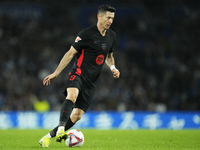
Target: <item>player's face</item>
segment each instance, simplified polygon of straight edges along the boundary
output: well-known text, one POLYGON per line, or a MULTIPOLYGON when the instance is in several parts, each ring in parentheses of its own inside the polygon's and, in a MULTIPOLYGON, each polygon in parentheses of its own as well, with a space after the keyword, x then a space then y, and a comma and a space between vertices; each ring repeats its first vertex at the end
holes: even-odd
POLYGON ((113 22, 115 13, 113 12, 109 12, 108 10, 105 14, 101 14, 99 17, 99 22, 103 28, 107 30, 107 28, 108 30, 113 22))

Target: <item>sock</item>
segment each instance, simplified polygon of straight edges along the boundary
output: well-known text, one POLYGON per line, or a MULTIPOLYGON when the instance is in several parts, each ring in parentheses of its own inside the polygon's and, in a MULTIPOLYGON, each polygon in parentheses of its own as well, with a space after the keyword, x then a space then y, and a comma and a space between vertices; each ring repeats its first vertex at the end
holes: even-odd
POLYGON ((61 108, 60 115, 60 119, 59 126, 65 126, 70 116, 72 109, 74 103, 70 100, 66 99, 63 103, 62 107, 61 108))
POLYGON ((74 124, 71 120, 71 118, 69 118, 67 123, 65 127, 65 131, 71 128, 75 123, 74 124))
MULTIPOLYGON (((71 118, 69 118, 67 123, 65 127, 65 131, 71 128, 75 123, 74 124, 71 120, 71 118)), ((56 136, 56 132, 57 132, 59 126, 55 127, 52 131, 49 132, 51 133, 49 133, 52 138, 56 136)))
POLYGON ((57 132, 59 126, 55 127, 52 131, 49 132, 52 138, 56 136, 56 132, 57 132))

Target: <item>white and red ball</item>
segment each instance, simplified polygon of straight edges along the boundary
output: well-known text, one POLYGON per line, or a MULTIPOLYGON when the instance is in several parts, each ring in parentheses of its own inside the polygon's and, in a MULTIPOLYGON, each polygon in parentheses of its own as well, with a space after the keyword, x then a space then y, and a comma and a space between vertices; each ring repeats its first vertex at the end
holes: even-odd
POLYGON ((65 144, 69 147, 81 147, 83 145, 84 141, 84 136, 82 132, 76 129, 71 129, 73 130, 69 130, 68 133, 67 131, 68 137, 65 141, 65 144))

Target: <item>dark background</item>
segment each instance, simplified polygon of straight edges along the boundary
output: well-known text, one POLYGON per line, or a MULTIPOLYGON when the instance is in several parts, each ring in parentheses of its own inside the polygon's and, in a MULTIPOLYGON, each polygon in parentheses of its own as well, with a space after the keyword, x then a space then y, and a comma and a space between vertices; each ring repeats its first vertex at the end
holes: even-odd
POLYGON ((67 68, 53 81, 51 86, 46 87, 41 84, 44 77, 55 70, 60 60, 75 39, 78 32, 87 27, 96 24, 96 14, 98 7, 103 4, 109 4, 117 9, 115 19, 111 29, 115 31, 117 35, 117 39, 114 49, 114 55, 116 62, 116 67, 120 70, 121 74, 120 79, 114 80, 108 66, 104 66, 100 79, 93 102, 89 110, 109 110, 126 111, 130 110, 155 111, 172 111, 176 110, 189 111, 200 111, 200 45, 200 2, 196 0, 121 0, 72 0, 74 1, 60 0, 56 1, 50 0, 29 0, 23 1, 7 0, 5 1, 0 1, 0 111, 21 111, 34 110, 34 103, 46 100, 50 106, 50 110, 59 110, 62 103, 65 98, 62 93, 65 87, 68 72, 73 63, 72 61, 67 68))

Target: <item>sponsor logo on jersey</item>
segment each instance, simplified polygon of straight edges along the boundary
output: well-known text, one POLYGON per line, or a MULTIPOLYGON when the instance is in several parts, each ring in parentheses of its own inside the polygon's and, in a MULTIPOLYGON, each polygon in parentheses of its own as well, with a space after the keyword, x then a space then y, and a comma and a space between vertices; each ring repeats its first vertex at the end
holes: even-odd
POLYGON ((106 44, 102 44, 102 47, 101 45, 102 50, 106 50, 107 45, 106 44))
POLYGON ((97 56, 96 61, 97 64, 100 65, 104 62, 104 55, 101 54, 97 56))
POLYGON ((78 35, 75 40, 75 42, 77 42, 81 40, 82 40, 78 35))

